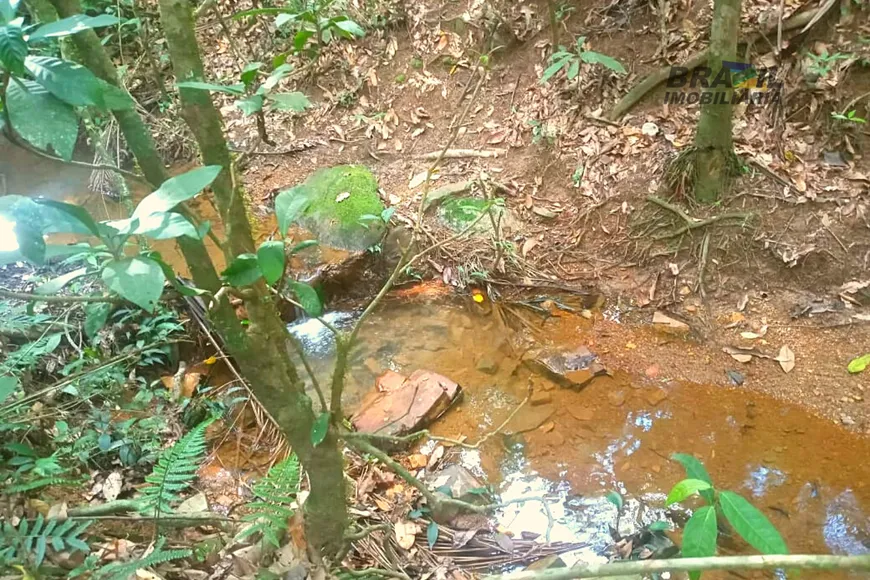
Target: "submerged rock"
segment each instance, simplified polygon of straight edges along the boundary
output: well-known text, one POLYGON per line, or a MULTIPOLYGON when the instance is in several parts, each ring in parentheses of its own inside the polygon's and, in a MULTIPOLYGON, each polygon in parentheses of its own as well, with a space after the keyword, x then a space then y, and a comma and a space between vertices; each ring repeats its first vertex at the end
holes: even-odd
POLYGON ((378 183, 371 171, 362 165, 341 165, 316 171, 303 183, 278 195, 307 197, 308 205, 294 221, 314 234, 319 241, 330 246, 347 250, 363 250, 377 244, 383 236, 385 227, 380 217, 385 208, 378 194, 378 183))
POLYGON ((352 424, 359 432, 393 436, 401 436, 422 428, 436 419, 445 412, 461 392, 461 387, 448 378, 433 372, 424 370, 417 370, 407 378, 399 373, 388 371, 379 377, 374 388, 365 395, 359 409, 352 418, 352 424))
POLYGON ((604 366, 599 363, 596 355, 583 345, 570 350, 548 349, 540 352, 531 359, 527 360, 526 364, 533 370, 547 376, 564 387, 578 389, 585 387, 596 377, 609 374, 604 366))

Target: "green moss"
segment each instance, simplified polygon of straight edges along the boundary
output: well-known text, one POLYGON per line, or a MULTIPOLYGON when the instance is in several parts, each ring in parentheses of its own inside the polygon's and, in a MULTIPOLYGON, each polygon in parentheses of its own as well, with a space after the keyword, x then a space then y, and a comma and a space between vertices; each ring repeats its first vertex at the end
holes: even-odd
POLYGON ((378 194, 378 184, 373 174, 366 167, 359 165, 344 165, 319 170, 313 174, 299 187, 300 191, 310 199, 310 204, 298 220, 301 225, 315 234, 322 243, 336 247, 351 250, 359 250, 367 248, 379 241, 384 231, 384 225, 374 220, 361 223, 360 218, 366 215, 380 216, 384 208, 378 194))
MULTIPOLYGON (((438 214, 442 222, 451 229, 458 232, 468 227, 486 208, 489 202, 483 199, 464 197, 454 197, 446 200, 441 203, 438 214)), ((488 217, 483 217, 474 228, 478 232, 491 230, 492 226, 491 221, 488 217)), ((503 211, 498 206, 492 208, 493 213, 503 211)))

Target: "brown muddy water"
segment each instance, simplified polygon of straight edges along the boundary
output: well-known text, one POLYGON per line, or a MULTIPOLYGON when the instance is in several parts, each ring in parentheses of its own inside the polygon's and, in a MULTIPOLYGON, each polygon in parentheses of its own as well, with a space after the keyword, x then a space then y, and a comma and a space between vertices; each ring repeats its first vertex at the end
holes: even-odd
MULTIPOLYGON (((590 320, 568 313, 546 321, 532 317, 520 336, 505 329, 496 316, 472 303, 440 299, 430 302, 390 300, 363 326, 360 343, 353 354, 346 400, 349 409, 387 368, 407 375, 420 367, 444 374, 463 386, 464 398, 431 427, 437 434, 454 438, 465 435, 470 443, 494 430, 533 388, 537 405, 526 404, 509 425, 523 424, 527 431, 491 438, 481 450, 462 449, 457 460, 495 486, 504 501, 531 496, 547 496, 554 519, 550 539, 583 543, 587 546, 566 558, 598 561, 613 540, 609 529, 615 522, 616 508, 604 499, 607 492, 614 489, 627 496, 626 512, 619 522, 622 535, 667 516, 679 520, 679 514, 665 514, 664 499, 671 486, 684 477, 681 467, 667 458, 678 452, 693 454, 704 462, 717 486, 741 493, 759 507, 781 531, 792 553, 870 554, 870 442, 805 411, 746 390, 682 383, 611 369, 612 376, 598 378, 580 392, 565 389, 527 369, 521 362, 524 350, 537 345, 577 346, 594 344, 600 312, 590 320), (533 327, 538 339, 528 340, 533 327)), ((332 364, 331 336, 316 319, 290 324, 291 331, 303 342, 322 381, 326 381, 332 364)), ((522 532, 547 533, 548 519, 538 503, 532 502, 504 509, 499 517, 500 527, 519 536, 522 532)), ((733 539, 723 544, 721 553, 751 553, 751 548, 733 539)), ((338 326, 349 325, 357 315, 349 312, 333 312, 326 316, 338 326)))

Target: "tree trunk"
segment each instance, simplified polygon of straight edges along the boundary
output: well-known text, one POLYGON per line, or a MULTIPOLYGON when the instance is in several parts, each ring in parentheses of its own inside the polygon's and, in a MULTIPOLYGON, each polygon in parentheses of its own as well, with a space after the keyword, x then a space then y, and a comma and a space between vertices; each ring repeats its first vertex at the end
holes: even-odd
MULTIPOLYGON (((148 182, 156 188, 170 177, 157 149, 150 131, 136 110, 132 108, 128 110, 113 110, 121 132, 148 182)), ((116 68, 104 50, 94 30, 86 30, 71 36, 81 62, 97 76, 108 83, 121 88, 116 68)), ((196 285, 215 294, 219 290, 221 283, 208 252, 201 241, 181 236, 177 241, 196 285)), ((245 335, 228 298, 223 298, 210 314, 213 319, 221 319, 223 330, 235 337, 237 341, 244 340, 245 335)), ((79 0, 51 0, 57 13, 64 18, 83 13, 79 0)), ((35 5, 46 0, 32 0, 35 5)))
MULTIPOLYGON (((289 355, 288 334, 265 283, 261 280, 252 287, 254 297, 244 299, 250 323, 245 343, 237 344, 225 337, 228 348, 239 364, 259 400, 276 419, 307 472, 311 482, 311 492, 304 506, 308 542, 324 556, 334 556, 341 547, 347 519, 343 461, 333 429, 318 447, 311 444, 311 432, 315 417, 311 400, 306 394, 289 355)), ((255 251, 241 188, 232 178, 232 161, 223 133, 222 122, 208 92, 194 89, 180 89, 183 117, 194 134, 201 151, 204 165, 221 165, 225 169, 211 185, 227 236, 227 248, 232 256, 255 251)), ((159 0, 160 17, 177 81, 203 80, 203 67, 194 31, 194 20, 188 0, 159 0)))
POLYGON ((727 69, 723 70, 723 61, 735 61, 740 23, 740 0, 715 0, 708 62, 710 74, 710 86, 702 97, 701 114, 694 143, 696 151, 695 168, 695 196, 698 201, 711 204, 717 200, 728 182, 733 163, 732 116, 731 100, 733 92, 730 73, 727 69))

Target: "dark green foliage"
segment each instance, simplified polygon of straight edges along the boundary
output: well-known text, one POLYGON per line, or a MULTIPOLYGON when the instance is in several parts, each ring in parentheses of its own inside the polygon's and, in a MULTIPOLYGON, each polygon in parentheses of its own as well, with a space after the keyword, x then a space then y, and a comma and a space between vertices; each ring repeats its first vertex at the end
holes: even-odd
POLYGON ((172 446, 161 454, 152 473, 144 479, 149 485, 142 489, 142 505, 139 512, 158 515, 171 512, 173 504, 180 502, 179 494, 190 486, 195 477, 206 450, 205 430, 215 420, 212 418, 205 421, 189 432, 172 446))
POLYGON ((70 519, 63 521, 53 519, 45 520, 41 514, 34 520, 22 519, 15 527, 8 521, 4 521, 0 527, 0 565, 11 565, 15 564, 39 567, 42 563, 48 550, 75 552, 89 552, 89 546, 80 537, 92 522, 90 520, 80 521, 70 519))
POLYGON ((127 580, 140 569, 150 568, 163 563, 190 557, 193 552, 189 549, 163 550, 166 539, 161 537, 156 542, 150 553, 146 556, 135 560, 123 562, 116 561, 100 568, 92 574, 92 580, 127 580))
POLYGON ((243 521, 253 523, 236 536, 236 540, 240 541, 256 533, 260 533, 264 541, 278 547, 280 535, 286 531, 288 524, 288 520, 294 513, 290 506, 295 500, 299 489, 300 477, 299 461, 294 453, 283 461, 272 467, 266 475, 253 486, 253 492, 258 499, 247 506, 252 512, 242 517, 243 521))

